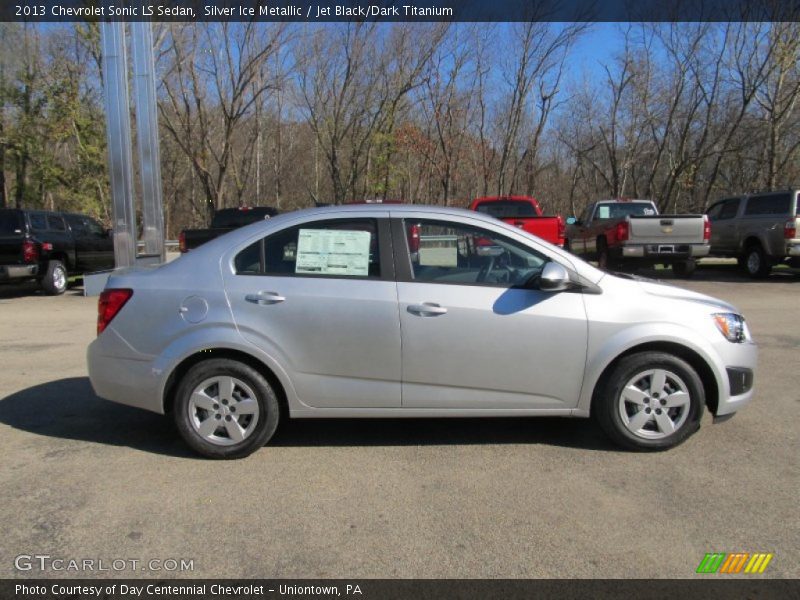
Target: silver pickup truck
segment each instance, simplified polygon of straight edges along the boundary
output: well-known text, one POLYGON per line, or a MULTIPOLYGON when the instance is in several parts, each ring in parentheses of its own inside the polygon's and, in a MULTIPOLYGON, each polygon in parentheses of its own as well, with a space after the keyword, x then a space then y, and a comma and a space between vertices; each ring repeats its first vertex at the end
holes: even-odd
POLYGON ((753 278, 766 277, 775 265, 785 262, 800 268, 800 238, 797 233, 800 222, 800 190, 790 190, 778 192, 766 192, 723 199, 711 205, 706 214, 713 224, 711 240, 711 255, 737 258, 741 267, 753 278))
POLYGON ((693 273, 696 259, 709 254, 710 225, 706 215, 659 215, 656 205, 651 200, 601 200, 588 205, 580 218, 568 220, 565 247, 577 255, 596 260, 602 269, 615 268, 624 264, 652 265, 657 264, 671 265, 676 275, 686 277, 693 273))

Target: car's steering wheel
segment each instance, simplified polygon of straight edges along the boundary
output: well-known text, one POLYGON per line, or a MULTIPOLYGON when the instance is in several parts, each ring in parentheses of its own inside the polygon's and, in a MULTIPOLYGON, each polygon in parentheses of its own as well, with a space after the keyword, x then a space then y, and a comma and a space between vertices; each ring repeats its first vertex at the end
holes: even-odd
POLYGON ((490 256, 488 262, 479 270, 476 281, 479 282, 485 282, 488 277, 494 268, 496 261, 496 256, 490 256))

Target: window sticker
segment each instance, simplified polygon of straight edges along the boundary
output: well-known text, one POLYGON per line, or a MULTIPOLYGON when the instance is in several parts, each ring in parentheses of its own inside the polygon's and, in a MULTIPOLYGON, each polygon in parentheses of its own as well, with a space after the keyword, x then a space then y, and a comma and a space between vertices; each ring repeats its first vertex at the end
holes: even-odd
POLYGON ((646 216, 652 216, 656 214, 656 212, 654 209, 650 208, 644 208, 643 210, 643 214, 646 216))
POLYGON ((608 219, 610 216, 610 206, 606 205, 602 205, 598 207, 598 213, 597 218, 600 219, 608 219))
POLYGON ((297 256, 295 272, 299 274, 312 274, 368 276, 371 233, 365 231, 300 229, 298 237, 297 256))

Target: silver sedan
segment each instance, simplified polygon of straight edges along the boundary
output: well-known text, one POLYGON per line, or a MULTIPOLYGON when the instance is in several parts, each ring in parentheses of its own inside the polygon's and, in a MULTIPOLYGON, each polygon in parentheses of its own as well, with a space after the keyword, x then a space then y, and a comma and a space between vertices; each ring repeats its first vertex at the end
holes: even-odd
POLYGON ((116 271, 99 301, 98 336, 88 349, 89 374, 97 395, 110 400, 172 416, 188 446, 211 458, 242 458, 267 443, 282 418, 363 417, 593 416, 616 443, 635 450, 658 450, 676 446, 697 430, 705 407, 717 417, 729 416, 751 400, 757 351, 744 319, 733 306, 714 298, 654 282, 610 275, 523 231, 478 213, 438 207, 367 205, 316 209, 290 213, 231 232, 159 268, 116 271))

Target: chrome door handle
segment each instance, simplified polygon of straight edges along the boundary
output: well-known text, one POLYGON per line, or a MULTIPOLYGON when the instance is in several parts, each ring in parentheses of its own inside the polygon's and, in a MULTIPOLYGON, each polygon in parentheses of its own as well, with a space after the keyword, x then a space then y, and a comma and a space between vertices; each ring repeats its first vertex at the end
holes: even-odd
POLYGON ((244 297, 246 301, 261 305, 267 305, 276 304, 285 301, 286 298, 275 292, 267 291, 262 291, 255 294, 249 294, 244 297))
POLYGON ((439 316, 447 313, 447 308, 439 306, 439 304, 428 302, 420 304, 410 305, 406 308, 410 313, 419 316, 439 316))

